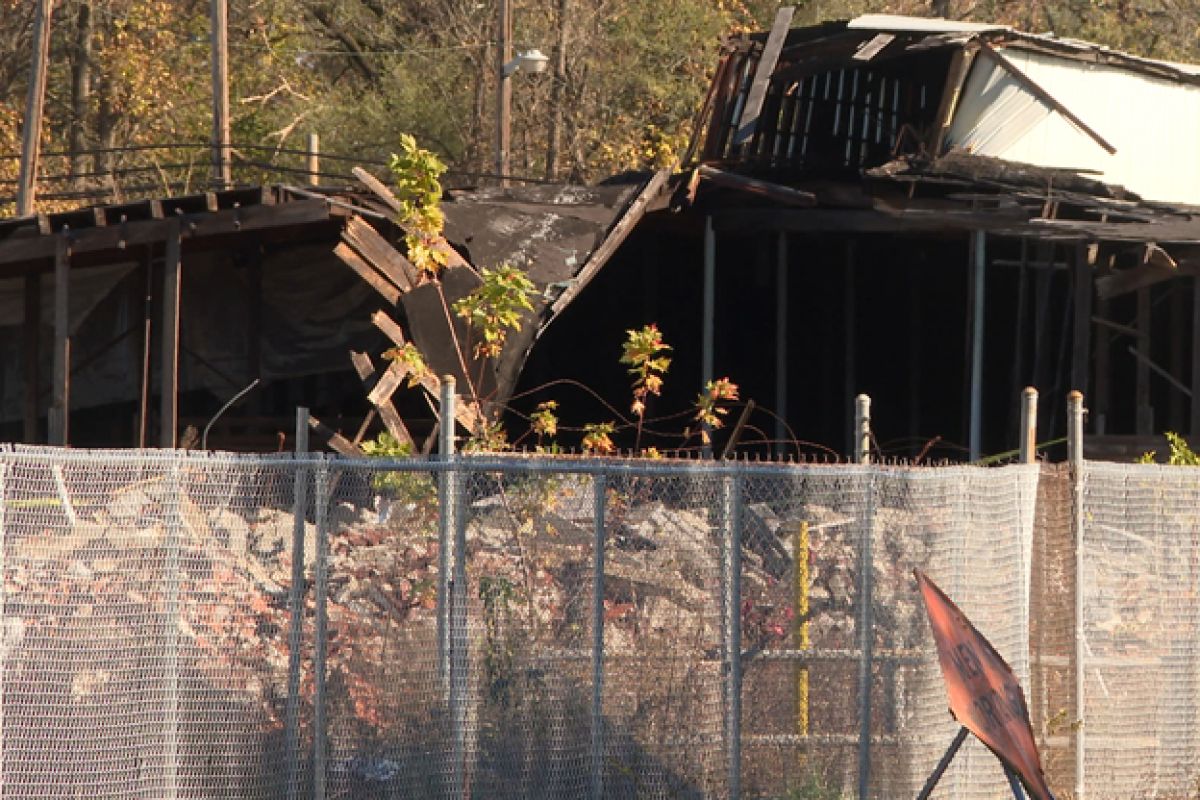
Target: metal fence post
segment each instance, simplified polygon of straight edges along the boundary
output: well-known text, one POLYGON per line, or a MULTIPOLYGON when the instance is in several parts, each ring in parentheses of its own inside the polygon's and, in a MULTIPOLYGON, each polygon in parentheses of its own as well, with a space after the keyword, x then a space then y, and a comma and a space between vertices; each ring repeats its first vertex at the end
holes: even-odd
POLYGON ((452 797, 456 799, 469 797, 466 762, 467 756, 467 722, 469 647, 468 626, 468 591, 466 539, 466 516, 463 512, 463 493, 467 484, 456 463, 449 474, 452 478, 449 496, 453 507, 454 533, 452 564, 450 635, 450 685, 449 702, 453 732, 452 797))
MULTIPOLYGON (((8 592, 0 591, 0 788, 5 785, 7 776, 4 746, 6 738, 5 711, 7 696, 7 668, 10 655, 17 644, 9 632, 6 601, 8 592)), ((7 538, 8 529, 6 516, 10 462, 6 459, 0 466, 0 586, 6 585, 8 543, 7 538)))
POLYGON ((1068 455, 1071 473, 1073 502, 1072 517, 1075 562, 1074 631, 1075 781, 1074 800, 1083 800, 1085 793, 1085 663, 1086 648, 1084 612, 1084 485, 1083 430, 1084 410, 1082 393, 1076 390, 1069 393, 1067 401, 1068 435, 1068 455))
POLYGON ((592 622, 593 626, 592 667, 591 753, 591 792, 593 800, 602 800, 604 792, 604 740, 603 697, 604 675, 604 595, 606 480, 604 474, 595 474, 593 481, 594 506, 593 519, 593 544, 594 554, 592 622))
MULTIPOLYGON (((301 645, 303 612, 304 580, 304 535, 308 498, 308 470, 296 464, 294 478, 293 523, 291 586, 289 592, 289 631, 288 646, 289 657, 288 688, 285 724, 287 768, 287 800, 298 800, 300 787, 300 745, 299 726, 301 645)), ((309 408, 297 407, 296 414, 295 448, 297 459, 309 449, 309 408)))
POLYGON ((179 750, 178 741, 179 715, 179 617, 180 563, 182 512, 180 456, 176 455, 171 458, 167 491, 169 510, 166 534, 165 592, 166 642, 166 699, 164 713, 164 799, 169 800, 178 797, 179 750))
POLYGON ((869 396, 865 394, 859 394, 855 401, 855 415, 854 448, 853 458, 856 463, 866 464, 870 462, 871 423, 870 412, 871 401, 869 396))
MULTIPOLYGON (((439 544, 438 559, 437 616, 438 673, 441 680, 444 695, 448 700, 450 685, 450 628, 449 624, 451 572, 451 548, 456 512, 454 486, 454 477, 447 469, 438 473, 438 497, 439 501, 438 538, 439 544)), ((454 452, 456 386, 455 377, 448 375, 442 377, 440 399, 439 456, 444 462, 452 459, 454 452)))
POLYGON ((869 797, 871 770, 872 687, 873 669, 873 544, 875 476, 873 470, 867 477, 866 500, 859 557, 858 614, 857 620, 860 650, 858 685, 858 712, 859 730, 858 753, 858 800, 865 800, 869 797))
POLYGON ((329 546, 328 513, 330 486, 329 468, 323 456, 315 472, 314 512, 316 528, 316 546, 314 575, 315 587, 314 652, 314 717, 313 794, 314 800, 323 800, 326 796, 327 727, 326 715, 327 600, 328 584, 328 560, 329 546))
POLYGON ((741 648, 741 508, 742 476, 737 475, 724 478, 722 498, 727 578, 725 606, 726 614, 727 667, 726 671, 727 713, 727 746, 729 797, 733 800, 740 798, 741 770, 741 699, 742 679, 741 648))
POLYGON ((1026 387, 1023 392, 1021 415, 1021 433, 1019 462, 1025 464, 1035 463, 1036 458, 1036 439, 1038 390, 1033 387, 1026 387))

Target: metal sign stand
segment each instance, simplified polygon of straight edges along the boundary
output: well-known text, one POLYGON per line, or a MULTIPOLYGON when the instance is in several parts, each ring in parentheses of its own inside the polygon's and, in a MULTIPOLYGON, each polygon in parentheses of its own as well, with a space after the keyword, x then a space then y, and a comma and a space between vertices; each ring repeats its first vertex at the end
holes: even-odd
MULTIPOLYGON (((969 734, 969 730, 965 727, 960 727, 959 731, 931 774, 919 794, 916 800, 928 800, 937 785, 969 734)), ((1004 770, 1015 800, 1027 800, 1020 782, 1015 772, 1005 765, 1004 770)))
POLYGON ((954 739, 929 777, 916 800, 927 800, 935 788, 969 734, 969 730, 965 726, 960 728, 954 739))

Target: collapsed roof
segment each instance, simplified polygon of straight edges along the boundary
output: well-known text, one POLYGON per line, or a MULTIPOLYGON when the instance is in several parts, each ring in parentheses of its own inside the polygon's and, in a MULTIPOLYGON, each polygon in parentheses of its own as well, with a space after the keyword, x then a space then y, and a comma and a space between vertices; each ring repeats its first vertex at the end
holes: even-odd
POLYGON ((1048 171, 1038 179, 1048 187, 1062 186, 1126 204, 1200 206, 1200 153, 1193 145, 1200 133, 1200 67, 1140 58, 1084 42, 1019 32, 1004 26, 882 15, 789 30, 790 9, 782 10, 771 33, 740 37, 728 43, 704 110, 704 130, 691 152, 700 162, 794 178, 818 179, 875 170, 898 161, 872 177, 970 178, 960 173, 947 177, 937 163, 947 154, 998 159, 1048 171), (1145 124, 1169 107, 1171 124, 1145 124))
POLYGON ((676 192, 677 206, 696 202, 698 185, 707 181, 713 190, 749 192, 759 197, 759 205, 721 211, 726 228, 807 231, 980 232, 1048 241, 1083 241, 1103 244, 1112 272, 1097 283, 1101 295, 1138 288, 1192 271, 1200 257, 1200 135, 1200 67, 1137 57, 1087 42, 1026 33, 998 25, 877 14, 791 30, 792 8, 783 8, 770 32, 737 37, 726 44, 688 155, 698 169, 676 192), (1145 124, 1170 108, 1171 124, 1145 124))

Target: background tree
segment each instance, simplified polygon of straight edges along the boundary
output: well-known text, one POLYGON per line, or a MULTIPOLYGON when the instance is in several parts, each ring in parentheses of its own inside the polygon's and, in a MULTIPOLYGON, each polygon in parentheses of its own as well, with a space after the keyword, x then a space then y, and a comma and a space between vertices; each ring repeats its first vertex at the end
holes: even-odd
MULTIPOLYGON (((383 165, 404 131, 437 152, 449 166, 448 186, 476 183, 493 168, 496 71, 496 0, 229 0, 232 127, 238 181, 278 180, 279 168, 302 169, 305 134, 319 132, 325 154, 351 154, 383 165)), ((552 58, 544 75, 515 75, 513 88, 512 169, 515 175, 584 181, 672 162, 691 133, 689 124, 705 92, 723 34, 767 27, 778 3, 767 0, 552 0, 511 0, 515 49, 538 46, 552 58)), ((132 193, 197 191, 207 186, 210 130, 209 0, 61 0, 55 2, 41 174, 64 177, 40 188, 40 203, 78 204, 80 191, 105 191, 110 198, 132 193)), ((874 12, 945 15, 1085 38, 1151 57, 1199 61, 1200 0, 810 0, 799 5, 796 25, 874 12)), ((23 0, 0 0, 0 154, 15 155, 28 75, 33 4, 23 0)), ((16 159, 0 158, 0 181, 15 180, 16 159)), ((349 165, 325 160, 324 169, 345 174, 349 165)))

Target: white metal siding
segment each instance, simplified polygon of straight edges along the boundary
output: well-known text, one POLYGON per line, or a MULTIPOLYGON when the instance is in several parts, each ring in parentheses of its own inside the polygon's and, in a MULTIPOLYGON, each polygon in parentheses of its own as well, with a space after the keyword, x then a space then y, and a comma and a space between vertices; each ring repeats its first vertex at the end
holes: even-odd
POLYGON ((1170 81, 1106 65, 1092 64, 1011 48, 1003 51, 1007 59, 1116 148, 1117 153, 1109 155, 1099 144, 1034 95, 984 52, 979 55, 968 79, 947 140, 949 144, 979 154, 1042 166, 1095 170, 1097 179, 1124 186, 1146 199, 1200 205, 1200 87, 1170 81))

